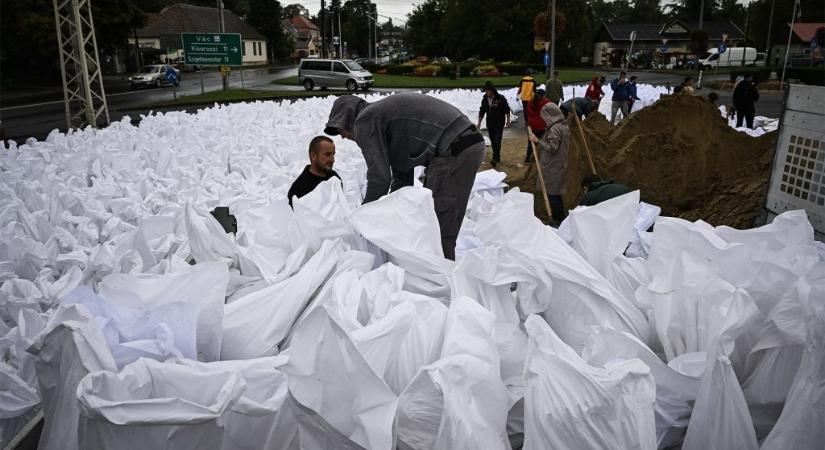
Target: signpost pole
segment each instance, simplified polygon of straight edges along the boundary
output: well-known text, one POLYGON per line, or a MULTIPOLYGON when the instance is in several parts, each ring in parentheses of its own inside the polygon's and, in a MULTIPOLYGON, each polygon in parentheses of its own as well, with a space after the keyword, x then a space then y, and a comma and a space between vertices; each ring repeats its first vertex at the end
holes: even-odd
POLYGON ((636 34, 635 30, 631 32, 630 37, 631 42, 629 52, 626 57, 624 66, 623 71, 625 71, 626 72, 628 67, 630 58, 632 54, 633 48, 635 42, 636 34))
POLYGON ((201 92, 202 96, 205 92, 204 90, 203 71, 199 70, 200 78, 200 82, 201 92))
MULTIPOLYGON (((223 4, 222 0, 217 0, 220 20, 220 32, 223 33, 225 32, 225 26, 223 8, 223 4)), ((225 91, 229 89, 229 85, 228 80, 226 74, 222 71, 221 73, 223 89, 225 91)))
POLYGON ((242 85, 242 89, 245 89, 244 82, 243 70, 242 67, 238 70, 240 71, 240 76, 242 85))

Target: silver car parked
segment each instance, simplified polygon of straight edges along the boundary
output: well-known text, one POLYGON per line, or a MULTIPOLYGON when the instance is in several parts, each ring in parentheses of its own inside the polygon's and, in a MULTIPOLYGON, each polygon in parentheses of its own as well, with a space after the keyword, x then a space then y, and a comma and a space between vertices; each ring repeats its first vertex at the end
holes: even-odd
POLYGON ((299 68, 299 82, 307 91, 315 88, 344 87, 351 92, 358 89, 367 90, 374 84, 373 75, 354 61, 350 60, 322 59, 302 59, 299 68))

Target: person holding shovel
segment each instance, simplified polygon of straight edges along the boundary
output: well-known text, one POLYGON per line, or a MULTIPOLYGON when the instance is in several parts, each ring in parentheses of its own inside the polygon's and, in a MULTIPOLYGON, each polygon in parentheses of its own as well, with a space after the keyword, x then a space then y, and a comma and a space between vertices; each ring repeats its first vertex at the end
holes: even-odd
POLYGON ((563 221, 566 215, 562 196, 566 193, 569 145, 571 137, 570 131, 562 112, 558 106, 552 103, 547 103, 542 109, 540 114, 546 125, 545 134, 540 138, 531 132, 529 137, 531 141, 537 148, 537 161, 540 167, 538 186, 547 196, 551 213, 551 224, 557 225, 563 221))

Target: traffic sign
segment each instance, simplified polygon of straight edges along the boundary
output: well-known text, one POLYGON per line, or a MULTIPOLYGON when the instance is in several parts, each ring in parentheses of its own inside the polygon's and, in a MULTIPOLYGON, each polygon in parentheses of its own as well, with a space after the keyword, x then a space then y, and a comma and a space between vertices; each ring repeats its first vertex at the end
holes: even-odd
POLYGON ((165 72, 165 77, 171 84, 175 85, 179 84, 178 83, 179 76, 176 70, 170 66, 167 66, 167 68, 165 72))
POLYGON ((662 45, 660 48, 661 53, 667 53, 668 47, 666 45, 662 45))
POLYGON ((241 34, 237 33, 182 33, 181 36, 185 60, 186 64, 202 66, 216 65, 241 66, 242 62, 241 34))
POLYGON ((221 65, 219 69, 222 74, 226 74, 230 73, 231 70, 229 66, 225 66, 221 65))
POLYGON ((725 53, 725 52, 727 49, 727 47, 725 43, 723 42, 719 44, 718 49, 718 53, 721 54, 725 53))
POLYGON ((812 38, 810 44, 811 49, 816 49, 817 47, 817 43, 816 38, 812 38))
POLYGON ((544 64, 545 66, 549 66, 550 64, 550 54, 546 52, 545 54, 544 52, 544 64))

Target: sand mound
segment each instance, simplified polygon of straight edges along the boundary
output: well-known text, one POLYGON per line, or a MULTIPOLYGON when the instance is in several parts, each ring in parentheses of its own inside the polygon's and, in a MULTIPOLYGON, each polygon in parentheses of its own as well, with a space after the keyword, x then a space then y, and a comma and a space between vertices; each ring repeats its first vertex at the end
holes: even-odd
MULTIPOLYGON (((632 114, 614 128, 600 115, 592 115, 583 124, 592 150, 597 171, 602 177, 615 179, 641 190, 643 199, 661 207, 664 214, 693 220, 702 219, 714 225, 727 225, 740 228, 750 227, 764 202, 776 137, 776 132, 755 138, 731 129, 713 106, 700 97, 668 96, 653 105, 632 114)), ((577 186, 576 179, 586 172, 581 138, 575 123, 571 121, 575 151, 571 153, 570 186, 577 186)))

